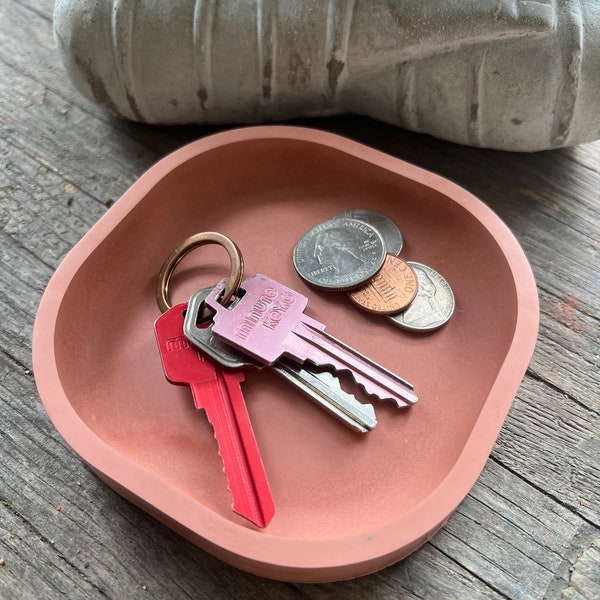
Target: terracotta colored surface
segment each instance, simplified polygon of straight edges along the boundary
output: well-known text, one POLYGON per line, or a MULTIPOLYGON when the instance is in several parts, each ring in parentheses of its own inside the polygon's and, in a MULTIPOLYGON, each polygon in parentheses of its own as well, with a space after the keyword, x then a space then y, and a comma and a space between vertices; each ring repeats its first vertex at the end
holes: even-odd
MULTIPOLYGON (((197 141, 168 156, 140 178, 68 255, 51 281, 40 306, 34 333, 34 363, 39 392, 49 415, 69 444, 115 489, 204 548, 236 566, 267 577, 300 581, 327 581, 364 575, 401 559, 424 543, 445 521, 472 486, 483 467, 531 357, 537 333, 538 309, 536 288, 528 262, 512 234, 486 206, 463 189, 431 173, 335 135, 291 127, 257 127, 227 132, 197 141), (154 297, 155 280, 164 258, 187 236, 205 229, 229 235, 243 250, 248 275, 260 271, 309 296, 309 314, 327 324, 328 331, 412 382, 421 400, 407 411, 374 399, 379 425, 365 436, 351 432, 268 372, 249 372, 244 392, 275 500, 276 514, 268 528, 261 531, 233 513, 212 432, 203 413, 195 410, 188 390, 166 383, 154 339, 153 322, 159 313, 154 297), (445 327, 428 335, 411 334, 391 326, 384 318, 359 311, 344 294, 319 292, 303 284, 293 269, 291 254, 295 242, 310 226, 351 208, 366 208, 385 213, 399 225, 406 241, 401 257, 431 265, 447 279, 456 295, 456 313, 445 327)), ((178 268, 172 283, 173 303, 226 275, 230 266, 224 249, 206 246, 191 253, 178 268)))

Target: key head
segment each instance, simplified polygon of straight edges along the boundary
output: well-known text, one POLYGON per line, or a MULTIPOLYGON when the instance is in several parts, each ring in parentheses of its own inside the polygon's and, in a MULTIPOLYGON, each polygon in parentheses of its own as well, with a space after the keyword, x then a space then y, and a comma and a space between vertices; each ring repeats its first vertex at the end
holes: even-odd
POLYGON ((211 286, 198 291, 190 299, 184 321, 183 330, 186 337, 193 345, 220 365, 225 368, 234 370, 252 367, 261 368, 262 364, 254 360, 247 355, 226 344, 213 335, 214 321, 201 322, 206 299, 215 287, 211 286))
MULTIPOLYGON (((187 303, 182 303, 171 308, 161 315, 154 323, 155 333, 165 376, 172 383, 180 385, 188 385, 195 389, 201 389, 203 383, 208 384, 216 379, 216 364, 196 349, 185 336, 183 331, 184 317, 187 307, 187 303)), ((196 408, 203 408, 203 394, 193 393, 196 408)), ((245 378, 241 372, 234 375, 241 382, 245 378)))
POLYGON ((284 285, 261 274, 257 274, 244 280, 241 287, 243 295, 229 307, 224 307, 217 300, 223 288, 223 281, 206 297, 206 304, 215 311, 213 333, 227 343, 265 364, 273 365, 285 352, 284 341, 300 320, 308 301, 307 297, 284 285))

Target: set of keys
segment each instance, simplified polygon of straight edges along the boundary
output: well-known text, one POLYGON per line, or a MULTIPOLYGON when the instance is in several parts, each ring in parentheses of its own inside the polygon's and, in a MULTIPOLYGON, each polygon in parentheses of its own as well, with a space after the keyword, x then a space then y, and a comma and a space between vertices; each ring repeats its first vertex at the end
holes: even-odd
POLYGON ((165 375, 171 383, 190 386, 196 408, 204 409, 213 427, 233 501, 233 510, 260 527, 268 525, 275 512, 274 503, 241 388, 246 370, 268 368, 298 389, 330 414, 355 431, 365 433, 374 428, 377 423, 373 406, 362 403, 341 388, 339 379, 330 371, 347 372, 364 392, 379 399, 392 401, 399 407, 409 407, 418 400, 411 384, 325 332, 325 325, 304 314, 308 299, 292 289, 260 273, 243 280, 243 259, 237 246, 222 234, 207 232, 189 238, 171 254, 161 269, 157 290, 157 301, 163 313, 155 322, 155 331, 165 375), (213 287, 198 290, 188 302, 170 306, 168 299, 168 284, 176 265, 192 249, 207 243, 221 244, 228 251, 232 265, 231 275, 213 287))

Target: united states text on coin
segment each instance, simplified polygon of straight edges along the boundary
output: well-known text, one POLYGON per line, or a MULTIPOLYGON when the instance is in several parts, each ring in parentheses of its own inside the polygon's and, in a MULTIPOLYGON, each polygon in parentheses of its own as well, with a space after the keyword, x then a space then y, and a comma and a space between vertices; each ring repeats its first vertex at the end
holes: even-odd
POLYGON ((388 315, 388 319, 396 326, 412 331, 425 332, 434 330, 445 324, 453 314, 455 306, 455 299, 451 288, 447 281, 436 271, 430 267, 413 261, 408 261, 408 263, 416 273, 419 283, 418 293, 410 306, 400 314, 388 315))
POLYGON ((388 254, 380 271, 364 286, 348 293, 351 300, 366 311, 381 314, 392 314, 397 313, 409 306, 417 294, 418 286, 417 276, 411 267, 403 260, 392 254, 388 254))
POLYGON ((386 255, 384 238, 375 228, 365 222, 353 219, 344 219, 340 218, 323 222, 312 228, 302 236, 295 246, 293 253, 293 263, 299 275, 308 283, 323 290, 342 291, 359 287, 377 273, 383 264, 386 255))
POLYGON ((363 221, 376 228, 383 236, 386 246, 387 252, 396 256, 400 254, 403 246, 403 237, 398 227, 393 221, 383 214, 367 209, 352 209, 335 215, 332 219, 345 218, 351 218, 363 221))

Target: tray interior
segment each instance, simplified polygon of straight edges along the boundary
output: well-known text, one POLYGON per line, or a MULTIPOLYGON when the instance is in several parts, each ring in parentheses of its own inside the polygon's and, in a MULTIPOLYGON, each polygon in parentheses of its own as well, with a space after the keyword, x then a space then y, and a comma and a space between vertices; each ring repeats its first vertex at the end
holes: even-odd
MULTIPOLYGON (((379 422, 375 430, 365 435, 352 433, 266 369, 249 372, 243 389, 276 504, 276 515, 264 535, 310 540, 335 538, 368 531, 396 520, 430 495, 453 467, 464 448, 513 340, 517 310, 516 282, 507 260, 493 236, 469 211, 446 194, 336 148, 298 139, 249 139, 193 155, 144 192, 121 222, 110 224, 104 238, 82 264, 64 291, 56 324, 55 349, 59 374, 68 402, 95 435, 164 482, 241 527, 254 527, 230 511, 231 503, 212 432, 203 412, 194 410, 189 389, 168 384, 164 378, 154 339, 153 322, 159 313, 154 297, 155 278, 164 259, 187 235, 212 229, 230 236, 243 250, 247 274, 262 272, 309 296, 308 314, 327 324, 326 330, 414 384, 420 400, 413 408, 403 410, 364 395, 344 377, 344 386, 361 400, 374 403, 379 422), (384 318, 359 311, 343 293, 319 292, 305 285, 294 271, 291 256, 295 242, 309 228, 345 209, 366 208, 386 214, 400 227, 406 243, 400 257, 433 266, 448 280, 456 296, 456 312, 446 327, 428 334, 416 334, 397 329, 384 318)), ((228 259, 223 249, 207 246, 194 251, 181 263, 172 282, 172 303, 186 300, 191 293, 228 275, 228 259)), ((488 453, 493 440, 481 452, 488 453)))

